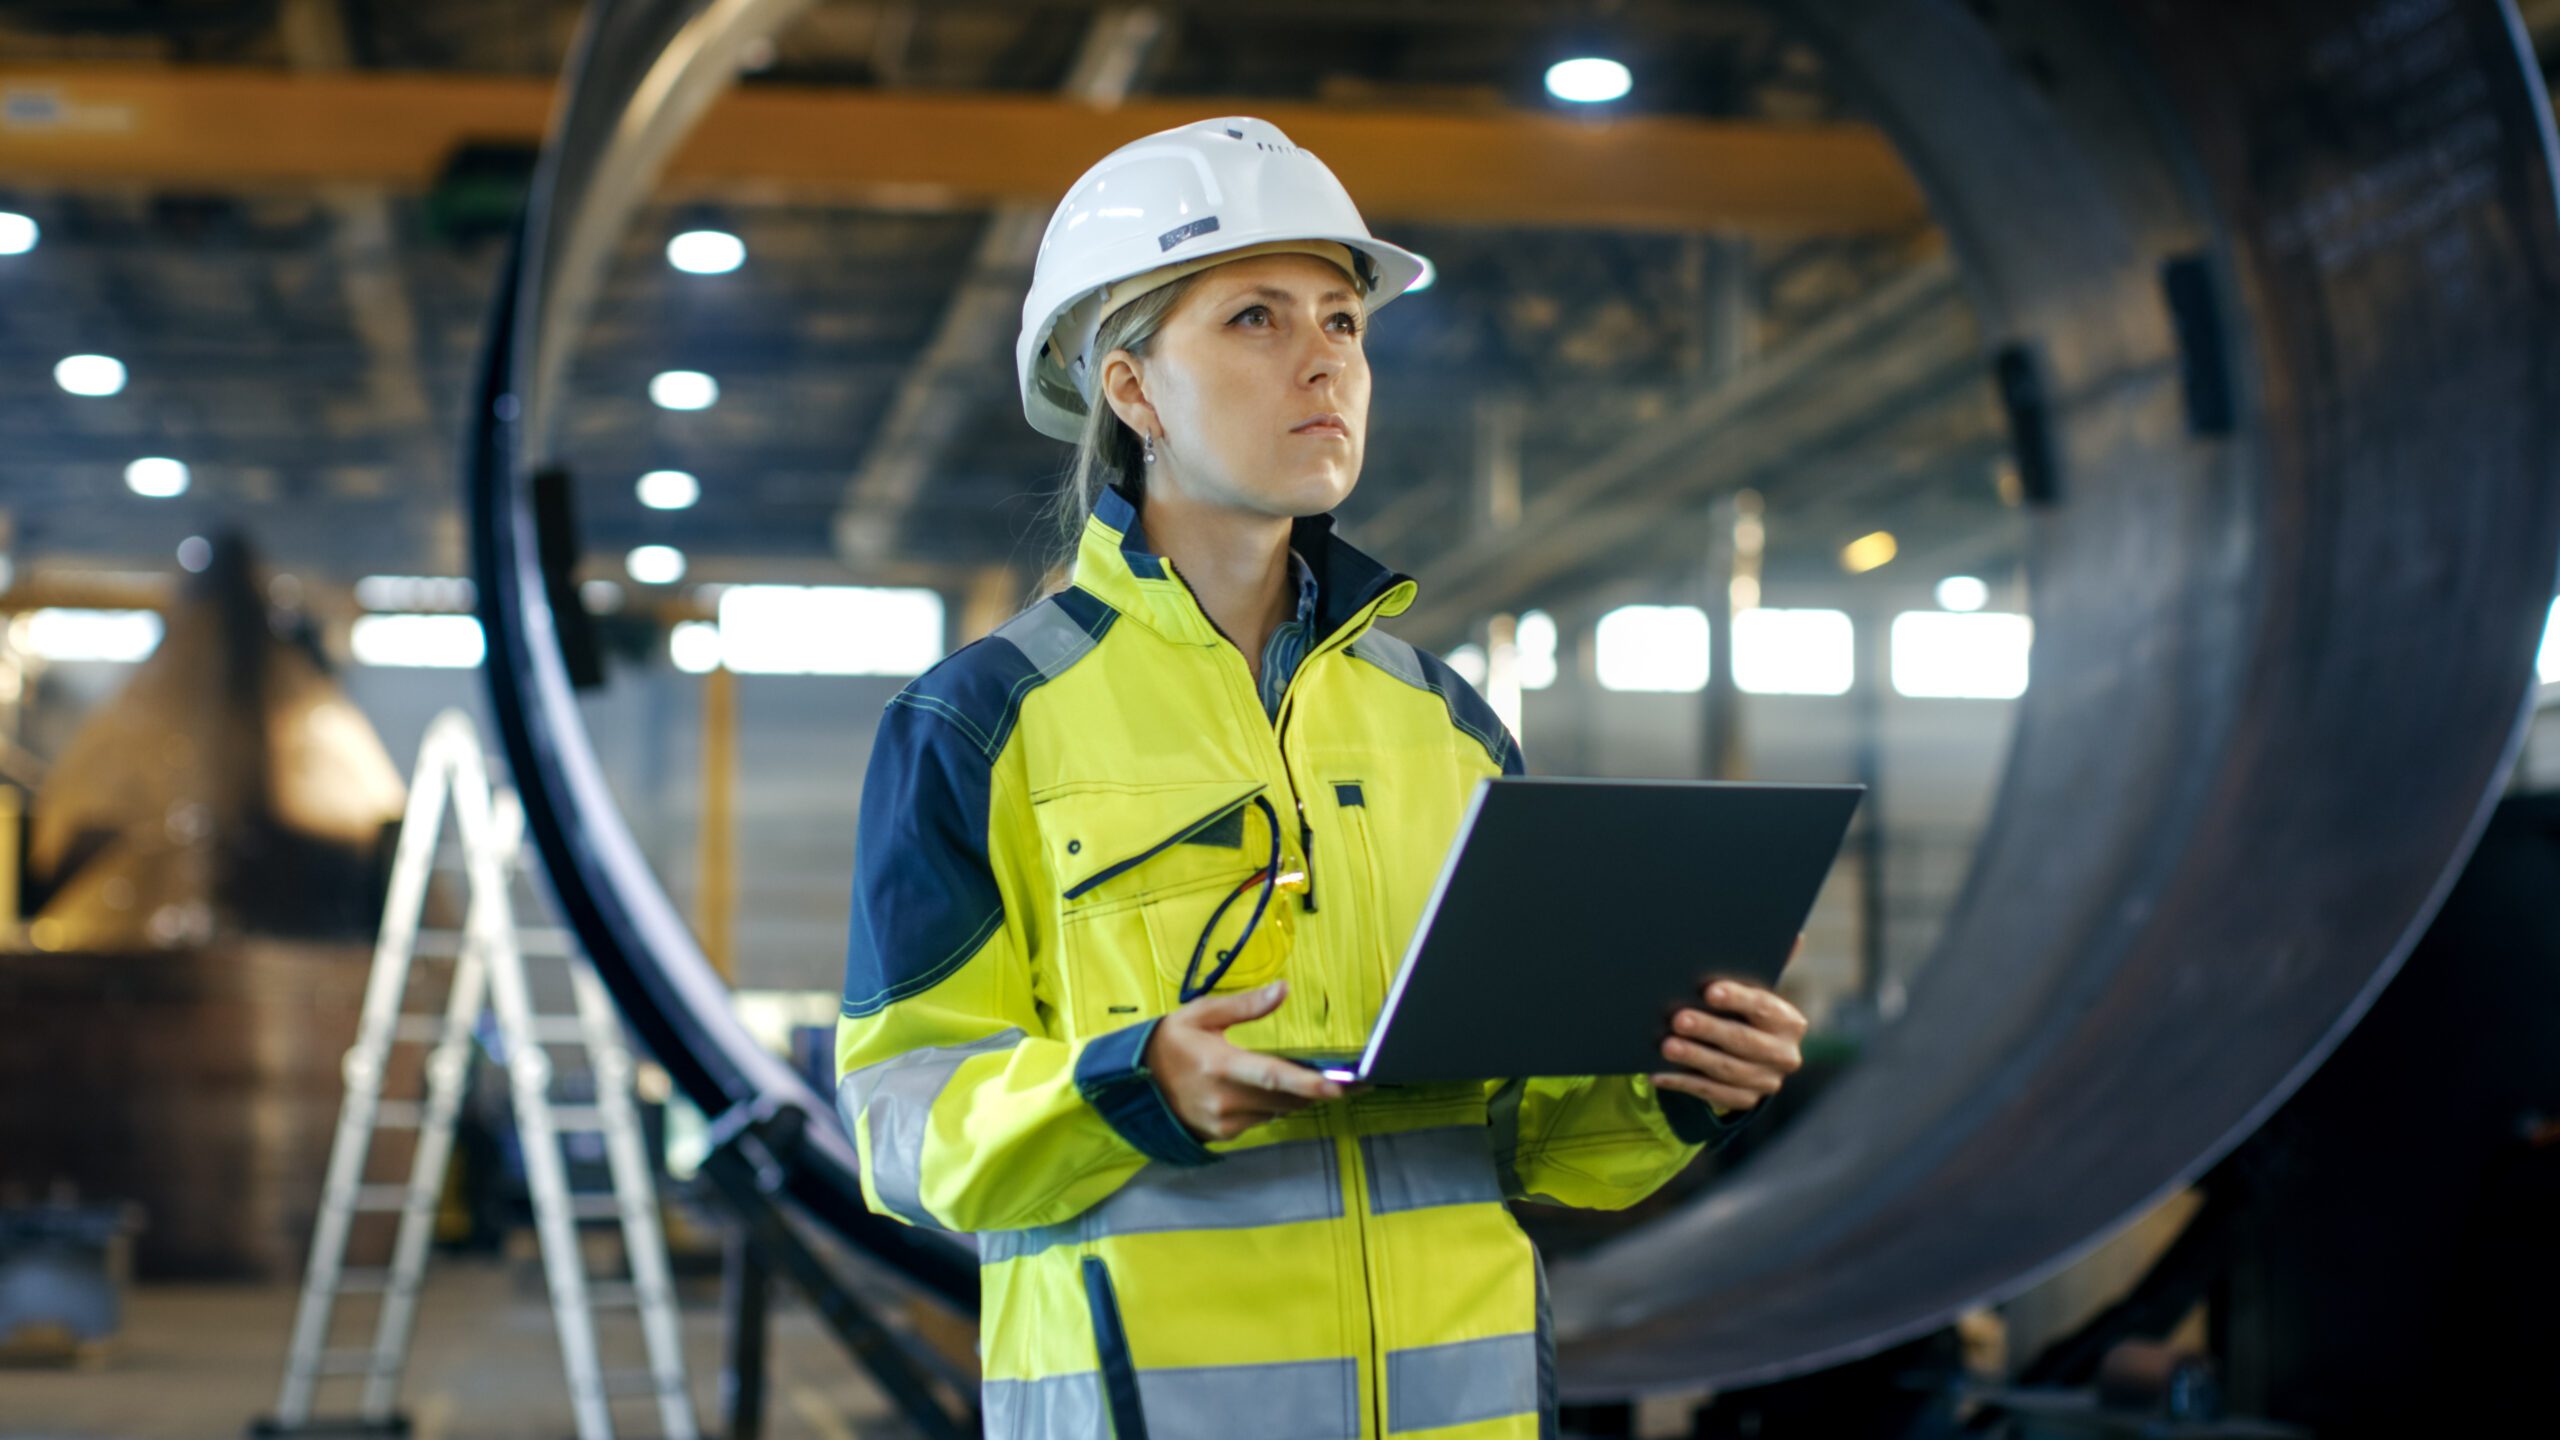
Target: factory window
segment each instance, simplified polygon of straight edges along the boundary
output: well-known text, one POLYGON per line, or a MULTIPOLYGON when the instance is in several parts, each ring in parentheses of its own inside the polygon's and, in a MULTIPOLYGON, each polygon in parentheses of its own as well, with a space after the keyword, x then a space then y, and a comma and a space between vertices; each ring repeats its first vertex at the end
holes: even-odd
POLYGON ((1443 659, 1469 685, 1481 688, 1486 682, 1488 673, 1486 656, 1482 648, 1474 644, 1462 644, 1450 650, 1443 659))
POLYGON ((1735 684, 1741 691, 1767 694, 1841 695, 1848 691, 1854 679, 1854 627, 1849 615, 1839 610, 1758 608, 1737 612, 1733 624, 1733 664, 1735 684))
POLYGON ((1518 617, 1515 632, 1516 673, 1520 687, 1525 690, 1548 689, 1554 683, 1557 673, 1558 630, 1552 616, 1541 610, 1529 610, 1518 617))
POLYGON ((918 675, 943 656, 944 608, 940 595, 931 589, 831 586, 733 585, 721 591, 718 601, 719 657, 726 668, 740 673, 918 675))
POLYGON ((1705 612, 1692 606, 1629 605, 1602 615, 1595 631, 1595 658, 1598 681, 1606 689, 1625 691, 1692 692, 1705 688, 1710 658, 1710 634, 1705 612))
POLYGON ((450 576, 367 575, 355 581, 354 594, 358 604, 366 610, 390 612, 429 611, 468 611, 475 605, 476 588, 469 578, 450 576))
POLYGON ((1895 616, 1890 633, 1892 684, 1902 694, 1915 697, 2004 699, 2018 697, 2027 687, 2033 622, 2024 615, 1994 612, 1967 614, 1916 610, 1895 616))
POLYGON ((350 634, 351 651, 359 664, 388 667, 467 668, 479 666, 484 656, 484 638, 478 621, 470 615, 417 613, 413 614, 369 614, 356 618, 350 634))
POLYGON ((707 673, 719 667, 721 660, 721 637, 718 625, 710 621, 682 621, 672 628, 669 639, 670 659, 678 670, 692 674, 707 673))
POLYGON ((21 614, 10 625, 9 639, 17 649, 36 658, 53 661, 139 662, 156 650, 164 628, 161 616, 155 611, 47 608, 21 614))

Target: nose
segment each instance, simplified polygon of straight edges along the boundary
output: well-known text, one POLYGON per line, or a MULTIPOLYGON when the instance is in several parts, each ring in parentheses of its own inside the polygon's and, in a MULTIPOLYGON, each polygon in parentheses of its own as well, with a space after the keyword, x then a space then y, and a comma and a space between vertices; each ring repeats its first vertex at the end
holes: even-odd
POLYGON ((1349 362, 1341 346, 1328 339, 1321 338, 1312 342, 1313 352, 1301 361, 1302 382, 1310 386, 1339 376, 1349 362))

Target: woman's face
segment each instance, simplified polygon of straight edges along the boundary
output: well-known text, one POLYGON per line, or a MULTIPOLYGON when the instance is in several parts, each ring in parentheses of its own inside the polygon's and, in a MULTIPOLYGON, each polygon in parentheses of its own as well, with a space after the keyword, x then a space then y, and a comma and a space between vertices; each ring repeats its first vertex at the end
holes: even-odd
POLYGON ((1103 389, 1120 418, 1142 434, 1156 433, 1159 458, 1147 483, 1164 478, 1191 500, 1288 518, 1333 510, 1351 493, 1361 470, 1371 376, 1363 349, 1364 308, 1345 272, 1314 255, 1284 254, 1251 257, 1203 270, 1165 318, 1148 358, 1117 349, 1104 359, 1103 389), (1339 424, 1299 428, 1319 414, 1337 415, 1339 424))

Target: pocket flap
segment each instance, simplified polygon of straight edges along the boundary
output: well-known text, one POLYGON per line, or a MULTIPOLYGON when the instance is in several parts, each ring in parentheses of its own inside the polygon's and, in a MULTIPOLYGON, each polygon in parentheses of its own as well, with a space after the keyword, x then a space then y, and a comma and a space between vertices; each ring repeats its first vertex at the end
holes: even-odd
POLYGON ((1268 785, 1219 781, 1134 785, 1106 782, 1064 789, 1034 803, 1035 813, 1056 874, 1064 880, 1063 898, 1072 902, 1125 876, 1144 870, 1132 883, 1150 887, 1234 867, 1254 827, 1228 823, 1268 785), (1185 850, 1199 856, 1199 866, 1179 864, 1185 850))

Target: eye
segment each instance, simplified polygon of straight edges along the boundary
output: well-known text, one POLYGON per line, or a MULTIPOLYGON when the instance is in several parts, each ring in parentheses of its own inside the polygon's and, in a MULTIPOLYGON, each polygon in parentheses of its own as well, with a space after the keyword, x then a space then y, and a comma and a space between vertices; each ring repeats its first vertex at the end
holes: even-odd
POLYGON ((1347 326, 1341 333, 1357 336, 1363 330, 1364 326, 1359 316, 1352 312, 1342 311, 1335 314, 1329 319, 1347 322, 1347 326))
POLYGON ((1258 303, 1247 307, 1231 319, 1231 324, 1257 314, 1262 315, 1266 321, 1269 317, 1268 307, 1258 303))

